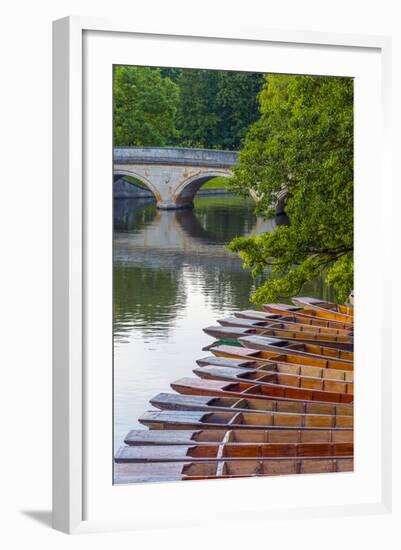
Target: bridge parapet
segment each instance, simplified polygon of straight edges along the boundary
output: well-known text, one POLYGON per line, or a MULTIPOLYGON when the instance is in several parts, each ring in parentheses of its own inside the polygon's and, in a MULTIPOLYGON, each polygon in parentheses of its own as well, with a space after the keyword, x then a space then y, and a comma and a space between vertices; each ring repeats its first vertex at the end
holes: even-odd
POLYGON ((213 150, 205 149, 149 147, 120 147, 114 149, 114 164, 128 164, 171 165, 216 168, 232 168, 237 162, 238 153, 234 151, 213 150))

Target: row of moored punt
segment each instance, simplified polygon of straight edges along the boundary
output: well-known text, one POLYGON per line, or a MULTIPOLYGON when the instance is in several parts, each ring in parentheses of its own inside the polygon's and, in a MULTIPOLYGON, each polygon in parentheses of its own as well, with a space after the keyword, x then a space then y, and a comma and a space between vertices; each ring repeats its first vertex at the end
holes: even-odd
POLYGON ((115 455, 115 482, 119 483, 312 473, 353 471, 353 307, 325 302, 310 298, 294 298, 294 306, 282 304, 268 304, 260 311, 247 310, 218 321, 219 325, 204 329, 206 333, 219 341, 208 348, 211 355, 198 360, 194 377, 183 378, 170 384, 175 393, 160 393, 150 401, 154 409, 144 413, 138 421, 150 429, 129 431, 125 439, 125 444, 115 455))

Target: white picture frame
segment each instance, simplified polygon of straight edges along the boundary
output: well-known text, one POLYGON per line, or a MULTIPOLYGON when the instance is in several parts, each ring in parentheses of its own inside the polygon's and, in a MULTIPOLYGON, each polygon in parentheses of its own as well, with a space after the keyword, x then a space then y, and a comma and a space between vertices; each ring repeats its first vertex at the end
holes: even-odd
MULTIPOLYGON (((107 391, 107 355, 97 352, 97 359, 105 363, 99 370, 99 381, 91 376, 91 365, 95 359, 93 350, 94 334, 107 337, 111 324, 111 310, 108 301, 101 310, 107 320, 94 329, 91 294, 110 284, 111 277, 106 273, 93 288, 88 283, 91 266, 106 261, 95 249, 91 224, 101 227, 101 217, 96 212, 107 212, 107 200, 112 200, 103 187, 98 198, 85 185, 85 179, 96 176, 90 165, 94 153, 105 159, 97 175, 102 182, 105 167, 109 161, 107 140, 101 143, 87 142, 94 111, 107 104, 109 91, 101 89, 98 100, 89 102, 86 89, 91 78, 105 78, 103 62, 165 65, 169 45, 179 56, 183 44, 203 46, 193 52, 194 66, 199 67, 199 59, 212 49, 226 51, 222 68, 241 68, 241 48, 256 48, 254 71, 260 68, 257 59, 264 47, 284 50, 289 60, 280 72, 314 72, 332 75, 332 66, 339 63, 335 73, 353 77, 352 65, 366 75, 373 66, 374 94, 373 121, 366 121, 357 113, 357 121, 366 126, 356 129, 356 138, 373 127, 379 134, 366 137, 360 152, 356 145, 356 170, 368 180, 373 170, 381 185, 374 200, 361 188, 355 197, 362 210, 356 215, 357 239, 363 273, 369 265, 365 239, 375 238, 379 244, 386 210, 383 203, 378 211, 379 227, 376 237, 371 236, 362 209, 369 211, 385 197, 391 197, 391 185, 388 136, 391 43, 389 38, 288 31, 227 29, 211 34, 166 25, 165 29, 149 29, 125 22, 76 17, 69 17, 54 22, 53 47, 53 282, 53 526, 66 533, 122 529, 142 529, 151 526, 154 519, 146 508, 156 498, 165 503, 172 486, 166 489, 161 485, 113 488, 105 473, 110 456, 104 456, 107 442, 99 455, 99 470, 90 458, 98 428, 93 421, 95 407, 108 433, 111 421, 104 416, 95 394, 107 391), (166 44, 166 48, 142 49, 143 61, 130 57, 129 40, 166 44), (117 500, 126 503, 131 499, 140 504, 136 515, 119 516, 117 500), (358 164, 378 143, 381 156, 375 166, 358 164), (324 73, 319 47, 328 53, 327 66, 324 73), (126 41, 113 61, 113 43, 126 41), (95 492, 98 479, 100 487, 109 482, 113 497, 108 490, 95 492), (91 502, 99 503, 96 513, 89 513, 91 502), (359 58, 347 67, 346 59, 360 54, 359 58), (293 54, 303 52, 302 61, 293 54), (365 68, 363 55, 370 58, 365 68)), ((356 285, 358 329, 356 355, 369 366, 365 370, 374 374, 374 360, 380 369, 373 389, 358 377, 360 402, 381 395, 376 401, 376 424, 366 428, 360 420, 356 429, 356 444, 369 434, 376 439, 377 454, 372 450, 369 464, 360 464, 360 471, 371 476, 366 488, 360 479, 347 497, 337 494, 336 500, 330 500, 330 491, 335 489, 327 476, 313 482, 314 476, 299 476, 305 479, 269 480, 271 491, 294 484, 294 493, 305 490, 306 484, 327 485, 327 498, 303 503, 295 497, 290 507, 277 499, 269 509, 272 517, 310 517, 322 510, 332 516, 371 513, 388 513, 391 508, 391 458, 390 435, 384 426, 391 424, 391 369, 389 317, 381 314, 391 309, 391 294, 383 292, 387 283, 381 269, 370 266, 374 292, 371 307, 377 314, 377 325, 360 315, 369 282, 357 276, 356 285), (379 329, 380 337, 369 358, 358 344, 368 340, 379 329)), ((233 499, 238 486, 225 481, 212 484, 202 482, 183 484, 173 491, 188 500, 195 498, 204 506, 207 494, 225 494, 226 508, 220 520, 228 520, 230 511, 235 510, 233 499)), ((195 506, 192 511, 176 502, 159 520, 158 525, 189 525, 196 520, 202 523, 195 506)), ((267 482, 260 480, 232 480, 243 490, 255 491, 256 483, 267 482)), ((389 244, 378 247, 381 266, 389 266, 389 244)), ((111 133, 109 113, 101 129, 111 133)), ((251 517, 251 508, 240 509, 244 518, 251 517)), ((356 111, 366 112, 367 105, 356 105, 356 111)), ((108 227, 103 227, 101 233, 107 243, 108 227)), ((170 66, 180 66, 177 59, 171 59, 170 66)), ((254 519, 261 521, 264 514, 254 514, 254 519)), ((218 54, 213 62, 220 68, 218 54)), ((273 60, 268 70, 275 72, 273 60)), ((344 482, 353 484, 349 476, 344 482)))

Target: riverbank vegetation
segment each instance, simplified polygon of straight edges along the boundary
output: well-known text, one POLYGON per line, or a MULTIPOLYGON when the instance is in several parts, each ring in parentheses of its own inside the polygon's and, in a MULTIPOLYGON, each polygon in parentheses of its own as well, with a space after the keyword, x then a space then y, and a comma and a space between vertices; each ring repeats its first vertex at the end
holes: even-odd
POLYGON ((244 195, 254 189, 260 199, 256 210, 263 216, 273 216, 278 194, 285 189, 287 196, 285 209, 289 219, 289 225, 280 225, 272 232, 256 236, 235 238, 229 247, 244 260, 244 266, 251 269, 255 277, 270 268, 272 275, 253 293, 253 301, 257 303, 273 301, 299 293, 306 282, 325 274, 326 282, 335 288, 339 301, 344 301, 353 287, 353 79, 345 78, 280 75, 268 75, 260 95, 260 118, 252 126, 247 135, 231 185, 234 190, 244 195))

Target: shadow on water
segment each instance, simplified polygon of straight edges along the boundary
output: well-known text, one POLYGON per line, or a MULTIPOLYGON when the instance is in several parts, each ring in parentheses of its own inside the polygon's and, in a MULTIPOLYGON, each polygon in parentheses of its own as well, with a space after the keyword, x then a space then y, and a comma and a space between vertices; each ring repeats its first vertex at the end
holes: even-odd
POLYGON ((115 199, 114 204, 113 213, 114 231, 138 231, 153 221, 157 210, 154 199, 150 198, 139 198, 135 199, 115 199))

